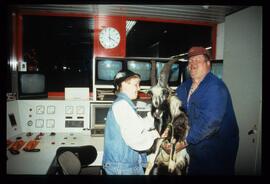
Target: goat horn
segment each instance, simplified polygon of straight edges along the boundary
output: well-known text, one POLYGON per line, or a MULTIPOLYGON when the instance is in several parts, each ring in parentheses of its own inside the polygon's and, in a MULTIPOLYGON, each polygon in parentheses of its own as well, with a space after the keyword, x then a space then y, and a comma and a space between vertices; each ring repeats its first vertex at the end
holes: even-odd
POLYGON ((163 66, 163 67, 160 73, 159 79, 158 81, 159 85, 163 87, 167 87, 169 76, 171 67, 173 63, 177 61, 177 58, 173 57, 163 66))
POLYGON ((151 61, 152 65, 151 72, 151 86, 155 86, 157 82, 156 79, 156 61, 152 60, 151 61))

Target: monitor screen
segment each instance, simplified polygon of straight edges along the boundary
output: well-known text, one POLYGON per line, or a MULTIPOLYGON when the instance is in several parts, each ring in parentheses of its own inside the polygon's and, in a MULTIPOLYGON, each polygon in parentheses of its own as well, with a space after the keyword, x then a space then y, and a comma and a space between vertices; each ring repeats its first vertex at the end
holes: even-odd
POLYGON ((110 107, 102 107, 100 108, 96 108, 95 111, 95 116, 96 116, 95 118, 96 122, 95 120, 96 125, 105 125, 107 114, 109 110, 110 107))
MULTIPOLYGON (((172 85, 176 85, 180 84, 181 76, 181 71, 180 64, 173 64, 171 67, 169 77, 169 86, 172 85)), ((157 78, 158 78, 163 67, 165 63, 161 62, 157 62, 156 67, 157 65, 157 78)))
POLYGON ((218 78, 222 79, 223 71, 223 63, 212 63, 211 66, 211 72, 217 76, 218 78))
POLYGON ((18 93, 19 99, 24 99, 41 98, 45 98, 48 96, 47 91, 46 78, 44 74, 36 72, 19 72, 18 77, 18 83, 19 89, 18 93))
POLYGON ((140 85, 149 85, 150 87, 151 83, 150 81, 151 79, 151 62, 149 61, 142 61, 128 60, 127 63, 127 69, 139 74, 141 77, 141 81, 140 85))
POLYGON ((96 62, 96 81, 94 81, 98 84, 107 84, 111 85, 114 78, 118 71, 120 71, 123 67, 123 61, 119 60, 107 59, 97 59, 96 62))
POLYGON ((187 66, 184 71, 184 76, 183 74, 184 80, 184 81, 190 78, 190 74, 187 66))
POLYGON ((141 78, 141 81, 146 81, 150 80, 151 72, 151 63, 144 61, 137 61, 131 60, 127 62, 127 68, 132 71, 136 73, 140 74, 141 78))
POLYGON ((112 103, 105 103, 91 102, 90 105, 90 114, 91 124, 91 128, 104 128, 105 126, 107 115, 108 112, 110 107, 111 107, 112 103))

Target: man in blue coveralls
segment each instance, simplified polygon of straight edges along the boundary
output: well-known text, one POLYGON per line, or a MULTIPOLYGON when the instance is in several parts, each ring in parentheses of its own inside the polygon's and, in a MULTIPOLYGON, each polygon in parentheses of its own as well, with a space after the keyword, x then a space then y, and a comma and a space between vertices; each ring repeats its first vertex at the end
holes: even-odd
POLYGON ((224 82, 210 72, 211 67, 210 60, 210 56, 207 50, 202 47, 193 47, 189 50, 188 57, 188 69, 191 78, 187 80, 178 87, 176 91, 177 95, 182 102, 182 104, 188 115, 190 129, 187 138, 187 147, 186 147, 190 157, 190 163, 188 171, 188 175, 233 175, 234 173, 235 162, 239 143, 239 131, 229 91, 224 82))

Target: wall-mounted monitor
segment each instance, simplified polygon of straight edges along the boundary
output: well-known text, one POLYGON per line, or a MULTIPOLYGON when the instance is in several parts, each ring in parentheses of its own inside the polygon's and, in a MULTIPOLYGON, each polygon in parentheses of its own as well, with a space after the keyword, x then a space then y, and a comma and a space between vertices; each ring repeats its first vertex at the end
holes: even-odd
MULTIPOLYGON (((151 87, 151 71, 152 65, 151 61, 153 58, 156 62, 156 66, 157 78, 164 65, 170 59, 158 58, 131 57, 123 58, 107 58, 97 57, 95 61, 96 72, 95 76, 95 85, 113 85, 113 79, 117 72, 123 69, 128 69, 136 73, 140 74, 141 78, 141 83, 139 84, 143 87, 151 87)), ((181 82, 185 80, 185 73, 187 62, 175 62, 171 67, 169 79, 168 84, 170 87, 174 87, 179 86, 181 82)))
MULTIPOLYGON (((174 87, 180 85, 180 84, 185 78, 183 76, 185 70, 187 65, 187 63, 179 62, 175 63, 171 66, 168 82, 168 84, 170 87, 174 87)), ((158 78, 163 67, 165 63, 165 62, 158 61, 156 64, 157 68, 157 78, 158 78)))
POLYGON ((185 69, 183 73, 183 81, 184 81, 190 78, 190 74, 188 68, 189 67, 185 67, 185 69))
POLYGON ((140 85, 143 86, 150 86, 151 84, 151 62, 148 60, 127 60, 127 69, 128 69, 136 73, 137 73, 141 76, 141 80, 140 85))
POLYGON ((124 60, 109 58, 96 58, 95 69, 95 84, 108 85, 112 85, 113 83, 114 76, 116 75, 118 71, 122 70, 124 66, 123 61, 124 60))
POLYGON ((46 78, 45 74, 38 72, 18 72, 18 98, 21 99, 29 99, 46 98, 48 97, 48 93, 47 88, 46 78))
POLYGON ((211 60, 211 72, 217 76, 218 78, 222 79, 223 73, 223 60, 211 60))

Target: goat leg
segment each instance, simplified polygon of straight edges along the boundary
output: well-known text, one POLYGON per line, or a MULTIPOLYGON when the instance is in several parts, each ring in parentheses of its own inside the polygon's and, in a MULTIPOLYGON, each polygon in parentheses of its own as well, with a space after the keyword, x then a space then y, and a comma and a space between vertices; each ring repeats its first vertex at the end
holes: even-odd
POLYGON ((189 156, 186 150, 187 149, 182 149, 181 151, 177 153, 176 158, 176 171, 178 175, 186 174, 187 172, 188 167, 189 163, 189 156))
POLYGON ((176 164, 176 160, 175 158, 176 154, 175 143, 171 143, 172 146, 171 147, 170 155, 168 167, 168 171, 171 173, 175 170, 176 164))
POLYGON ((155 153, 149 155, 149 160, 146 168, 145 175, 149 175, 155 163, 155 161, 160 151, 160 147, 163 141, 163 139, 159 139, 157 142, 155 153))

